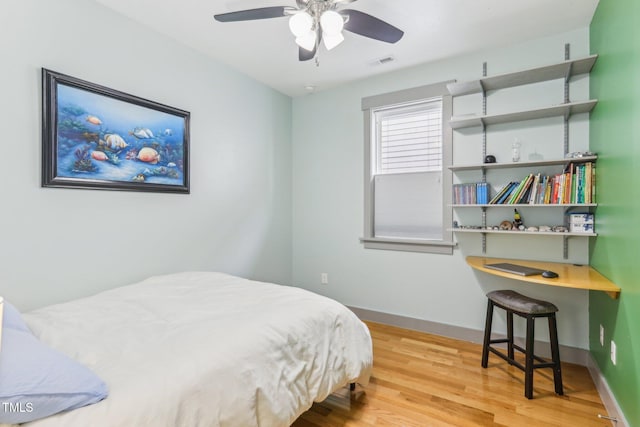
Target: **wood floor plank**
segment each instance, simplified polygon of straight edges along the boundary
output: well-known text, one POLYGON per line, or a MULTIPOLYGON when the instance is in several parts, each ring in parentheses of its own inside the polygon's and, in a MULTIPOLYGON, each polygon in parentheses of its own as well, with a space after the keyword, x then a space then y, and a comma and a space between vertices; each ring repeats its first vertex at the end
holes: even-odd
POLYGON ((481 368, 481 345, 375 323, 367 322, 373 339, 374 363, 370 384, 365 387, 358 386, 355 393, 350 393, 348 388, 339 390, 323 402, 316 403, 294 423, 293 427, 400 427, 425 427, 525 426, 531 427, 566 426, 594 427, 612 425, 597 416, 606 412, 586 367, 562 363, 565 396, 556 396, 551 369, 536 369, 534 376, 534 400, 524 398, 524 373, 491 354, 488 368, 481 368))

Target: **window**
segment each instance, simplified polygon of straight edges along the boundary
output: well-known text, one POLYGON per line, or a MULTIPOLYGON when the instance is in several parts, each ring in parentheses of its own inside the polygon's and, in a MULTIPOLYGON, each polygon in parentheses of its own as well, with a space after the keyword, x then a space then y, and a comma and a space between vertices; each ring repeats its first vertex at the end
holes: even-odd
POLYGON ((446 230, 452 219, 450 204, 451 172, 446 168, 451 158, 451 130, 443 119, 451 116, 451 97, 447 94, 446 83, 442 83, 363 99, 365 130, 365 231, 362 241, 366 248, 402 250, 452 254, 452 232, 446 230))

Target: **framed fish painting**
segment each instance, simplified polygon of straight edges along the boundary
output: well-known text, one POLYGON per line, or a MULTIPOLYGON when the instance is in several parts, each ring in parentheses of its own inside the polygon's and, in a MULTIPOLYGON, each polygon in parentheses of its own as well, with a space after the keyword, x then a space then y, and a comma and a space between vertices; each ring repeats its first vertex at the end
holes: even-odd
POLYGON ((43 150, 42 187, 56 187, 176 193, 189 193, 189 112, 131 95, 43 68, 42 73, 42 90, 43 150))

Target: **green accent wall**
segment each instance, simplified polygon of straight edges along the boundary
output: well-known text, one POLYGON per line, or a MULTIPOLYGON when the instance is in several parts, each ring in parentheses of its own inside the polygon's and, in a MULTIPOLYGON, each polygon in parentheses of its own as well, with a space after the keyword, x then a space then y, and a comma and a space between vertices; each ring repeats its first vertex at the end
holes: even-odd
POLYGON ((590 118, 590 149, 600 154, 597 166, 597 200, 596 225, 599 235, 591 247, 591 265, 622 288, 620 299, 614 300, 600 292, 591 292, 589 303, 589 332, 590 350, 630 425, 640 427, 640 140, 640 2, 636 0, 601 0, 590 26, 591 52, 599 56, 590 78, 591 97, 600 100, 590 118), (617 349, 617 364, 613 365, 610 358, 611 340, 615 341, 617 349), (599 326, 604 325, 605 333, 604 347, 599 344, 599 326))

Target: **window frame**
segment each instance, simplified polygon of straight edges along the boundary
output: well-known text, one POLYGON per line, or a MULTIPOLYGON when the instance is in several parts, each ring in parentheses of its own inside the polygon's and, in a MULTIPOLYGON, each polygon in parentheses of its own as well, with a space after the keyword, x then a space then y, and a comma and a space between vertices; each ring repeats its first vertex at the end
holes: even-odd
POLYGON ((453 81, 448 81, 362 98, 362 107, 364 122, 364 230, 363 237, 359 239, 366 249, 375 249, 432 253, 453 255, 453 248, 457 245, 453 241, 453 233, 450 228, 453 218, 451 203, 452 173, 449 167, 452 163, 453 149, 452 145, 453 133, 448 121, 452 114, 453 108, 453 100, 447 89, 447 84, 453 81), (410 239, 388 238, 375 237, 374 230, 374 174, 376 158, 374 145, 377 144, 374 127, 375 123, 374 112, 379 109, 412 104, 435 98, 442 98, 442 130, 443 134, 442 147, 442 211, 442 240, 410 239))

